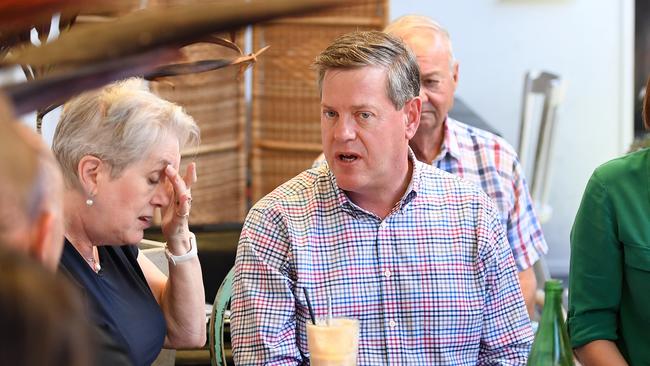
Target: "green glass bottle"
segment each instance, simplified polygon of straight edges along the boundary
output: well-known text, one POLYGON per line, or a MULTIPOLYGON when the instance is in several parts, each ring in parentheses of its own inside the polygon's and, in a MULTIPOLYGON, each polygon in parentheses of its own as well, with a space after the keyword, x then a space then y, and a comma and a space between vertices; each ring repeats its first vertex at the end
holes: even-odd
POLYGON ((540 322, 530 353, 527 364, 529 366, 572 366, 574 365, 572 352, 562 310, 562 293, 563 289, 562 282, 558 280, 550 280, 545 283, 545 300, 540 322))

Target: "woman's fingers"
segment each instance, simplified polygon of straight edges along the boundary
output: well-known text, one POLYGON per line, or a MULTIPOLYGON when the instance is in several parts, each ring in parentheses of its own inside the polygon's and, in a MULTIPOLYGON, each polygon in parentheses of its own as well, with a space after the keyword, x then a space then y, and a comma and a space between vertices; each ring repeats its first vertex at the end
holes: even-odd
POLYGON ((190 171, 194 169, 189 167, 186 175, 186 179, 181 178, 177 171, 169 164, 165 169, 165 173, 170 181, 174 191, 174 195, 177 199, 173 202, 176 215, 180 217, 187 217, 189 214, 192 199, 190 190, 186 181, 187 177, 190 182, 194 174, 190 171))
POLYGON ((167 165, 165 169, 165 173, 171 184, 173 188, 176 195, 180 195, 186 191, 186 186, 184 181, 179 175, 177 170, 171 165, 167 165))
POLYGON ((191 162, 187 167, 186 169, 186 173, 183 179, 186 185, 187 189, 191 189, 191 186, 197 181, 196 166, 195 162, 191 162))

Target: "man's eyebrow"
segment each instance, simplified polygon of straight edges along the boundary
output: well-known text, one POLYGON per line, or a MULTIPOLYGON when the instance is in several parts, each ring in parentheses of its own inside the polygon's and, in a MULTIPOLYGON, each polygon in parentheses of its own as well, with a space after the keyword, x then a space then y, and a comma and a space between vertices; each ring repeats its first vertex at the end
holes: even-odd
POLYGON ((359 110, 372 111, 370 112, 375 111, 375 107, 373 105, 369 104, 360 104, 356 105, 353 105, 352 108, 357 111, 359 110))
POLYGON ((433 71, 425 74, 421 74, 421 78, 431 77, 434 76, 438 76, 444 73, 441 71, 433 71))
MULTIPOLYGON (((363 104, 352 105, 351 107, 353 110, 366 109, 371 109, 375 108, 370 104, 367 104, 361 103, 363 104)), ((331 107, 325 104, 321 104, 322 109, 335 110, 335 108, 333 107, 331 107)))

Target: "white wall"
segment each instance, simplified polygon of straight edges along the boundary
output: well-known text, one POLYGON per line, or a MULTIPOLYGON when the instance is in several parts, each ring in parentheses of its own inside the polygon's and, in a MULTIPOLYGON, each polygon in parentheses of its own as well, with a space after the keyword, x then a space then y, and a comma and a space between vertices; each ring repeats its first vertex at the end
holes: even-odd
POLYGON ((427 15, 435 19, 448 29, 451 35, 456 56, 460 63, 460 82, 457 93, 470 107, 501 132, 504 137, 516 147, 523 77, 527 69, 542 69, 561 75, 567 84, 564 102, 559 111, 559 125, 556 135, 556 148, 552 163, 554 168, 550 197, 554 215, 543 227, 550 248, 548 261, 553 274, 568 274, 569 246, 569 233, 586 182, 594 168, 605 161, 622 153, 631 141, 633 126, 633 29, 634 25, 633 0, 439 0, 431 1, 393 0, 390 7, 390 19, 410 13, 427 15))

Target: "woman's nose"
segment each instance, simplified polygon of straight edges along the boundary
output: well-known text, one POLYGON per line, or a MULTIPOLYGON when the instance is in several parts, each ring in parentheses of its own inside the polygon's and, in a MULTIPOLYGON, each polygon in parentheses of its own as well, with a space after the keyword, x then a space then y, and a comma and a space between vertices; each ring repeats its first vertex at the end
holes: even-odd
POLYGON ((157 186, 151 201, 152 204, 157 207, 164 207, 168 205, 170 201, 172 196, 173 190, 169 182, 165 181, 157 186))

